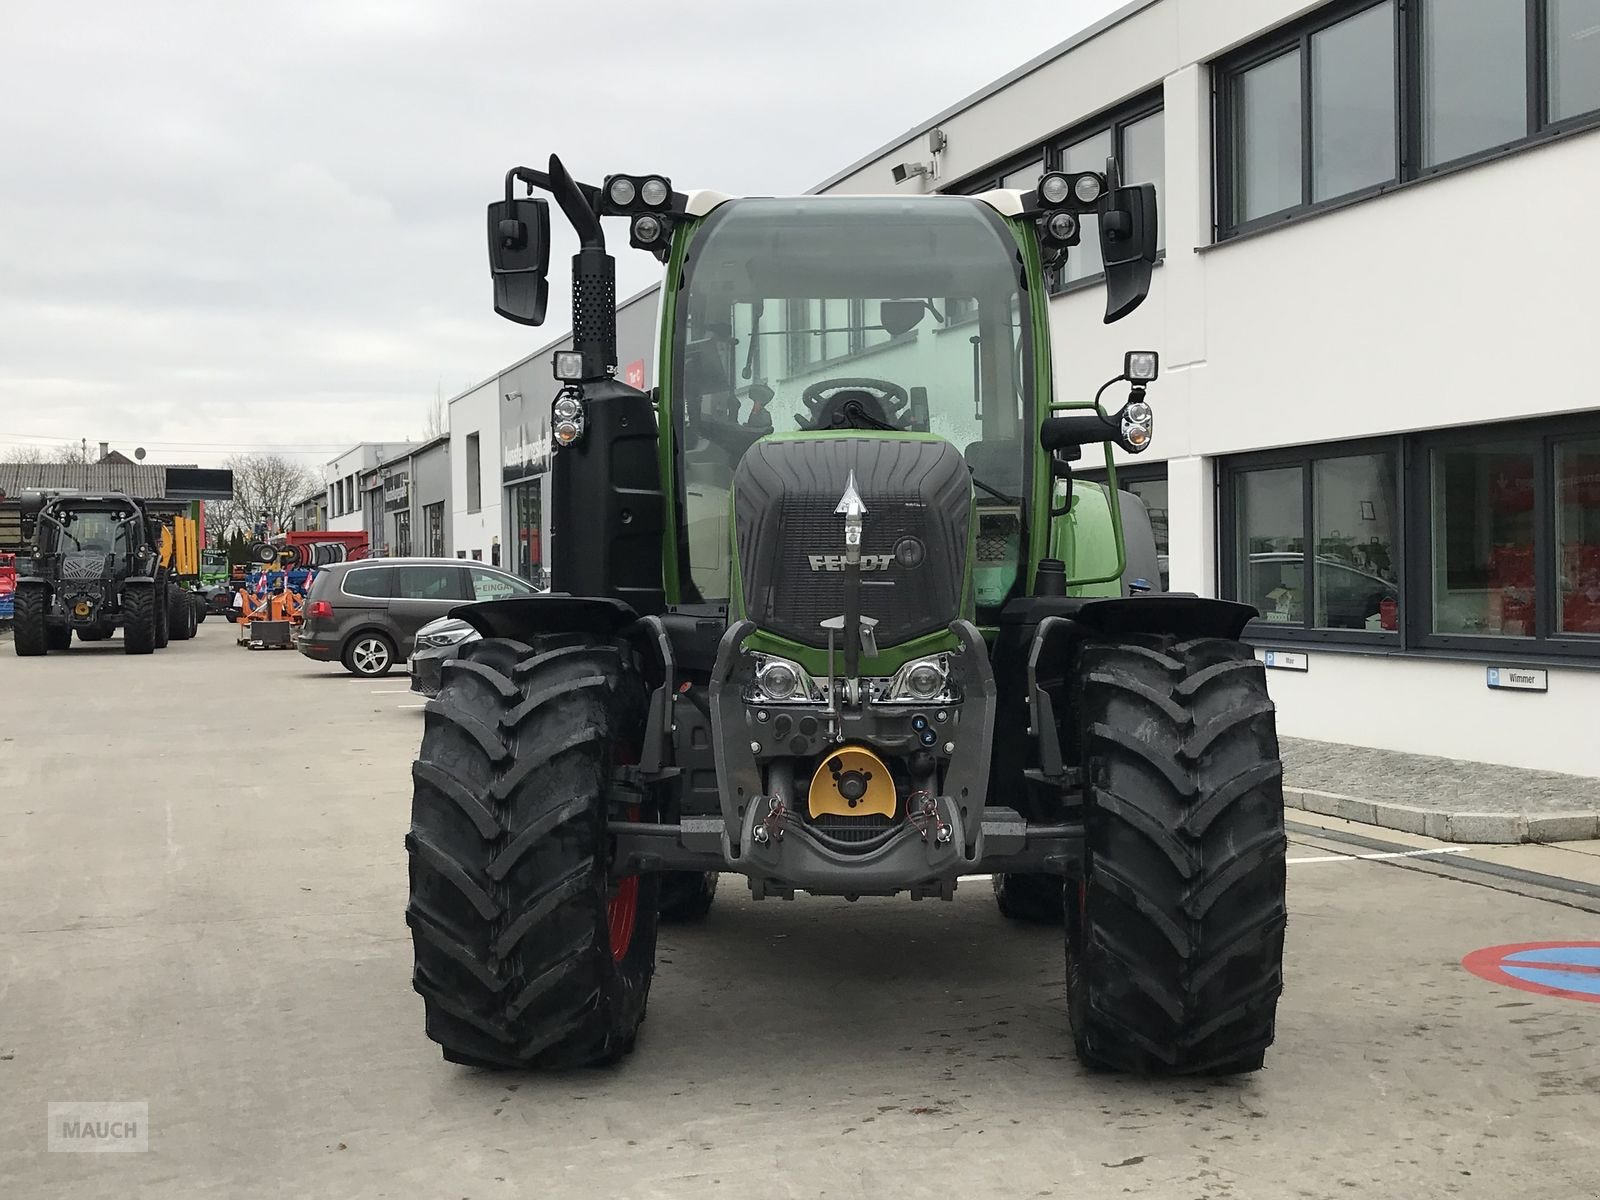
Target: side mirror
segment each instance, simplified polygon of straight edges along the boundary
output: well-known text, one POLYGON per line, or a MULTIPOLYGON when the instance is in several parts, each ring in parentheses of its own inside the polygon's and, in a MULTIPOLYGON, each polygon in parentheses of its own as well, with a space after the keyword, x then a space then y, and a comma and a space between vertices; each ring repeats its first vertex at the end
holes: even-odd
POLYGON ((1097 207, 1100 240, 1106 280, 1106 301, 1105 324, 1113 323, 1135 310, 1148 294, 1158 241, 1158 222, 1155 186, 1149 183, 1117 188, 1102 197, 1097 207))
POLYGON ((536 326, 543 322, 548 298, 548 270, 550 239, 549 203, 541 198, 497 200, 489 205, 487 225, 489 256, 494 287, 494 309, 500 315, 521 324, 536 326))

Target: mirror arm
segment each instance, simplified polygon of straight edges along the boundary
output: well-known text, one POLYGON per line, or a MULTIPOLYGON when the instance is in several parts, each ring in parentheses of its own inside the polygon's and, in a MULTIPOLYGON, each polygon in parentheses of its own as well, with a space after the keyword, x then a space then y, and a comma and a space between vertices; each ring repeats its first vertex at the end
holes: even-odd
POLYGON ((536 188, 552 195, 578 234, 582 248, 604 248, 604 241, 597 213, 600 196, 599 188, 575 181, 556 155, 551 155, 549 172, 521 166, 508 170, 505 177, 505 200, 513 200, 515 184, 520 181, 527 186, 530 196, 536 188))

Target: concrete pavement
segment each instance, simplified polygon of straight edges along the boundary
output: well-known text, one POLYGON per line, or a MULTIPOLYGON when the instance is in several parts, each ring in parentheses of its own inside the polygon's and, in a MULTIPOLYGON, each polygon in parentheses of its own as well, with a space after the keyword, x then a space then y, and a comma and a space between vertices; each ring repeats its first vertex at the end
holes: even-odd
MULTIPOLYGON (((1327 821, 1295 822, 1286 992, 1267 1071, 1238 1081, 1164 1083, 1086 1074, 1073 1061, 1065 1014, 1060 933, 1004 923, 982 883, 964 887, 953 904, 808 899, 753 904, 731 877, 705 926, 664 931, 656 986, 638 1051, 619 1068, 552 1076, 496 1075, 449 1066, 423 1036, 403 912, 409 764, 422 724, 402 677, 368 683, 288 653, 238 650, 226 623, 207 621, 196 641, 130 660, 117 642, 21 661, 0 646, 0 689, 10 698, 0 742, 0 1191, 11 1197, 785 1197, 1116 1196, 1199 1197, 1590 1197, 1600 1190, 1600 1006, 1509 989, 1466 973, 1459 959, 1482 945, 1600 937, 1600 899, 1460 866, 1494 852, 1327 821), (150 1148, 147 1154, 46 1153, 47 1101, 147 1100, 150 1148)), ((1520 846, 1514 871, 1580 879, 1595 863, 1582 850, 1520 846)))

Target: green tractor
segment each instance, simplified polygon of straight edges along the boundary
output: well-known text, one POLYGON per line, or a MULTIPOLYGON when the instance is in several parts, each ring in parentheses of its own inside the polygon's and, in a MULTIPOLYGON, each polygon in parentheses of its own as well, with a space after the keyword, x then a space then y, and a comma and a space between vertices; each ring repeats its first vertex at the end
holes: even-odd
POLYGON ((519 1068, 614 1062, 633 1047, 652 981, 662 888, 690 911, 711 903, 697 882, 720 872, 744 876, 754 896, 951 898, 963 877, 990 875, 1003 915, 1063 926, 1068 1006, 1077 1055, 1086 1066, 1152 1074, 1226 1074, 1258 1069, 1273 1038, 1286 918, 1281 762, 1263 668, 1239 638, 1253 608, 1161 590, 1148 514, 1115 486, 1110 445, 1135 453, 1150 445, 1157 354, 1134 351, 1094 400, 1055 396, 1045 282, 1094 216, 1106 267, 1107 322, 1131 312, 1147 295, 1156 243, 1155 189, 1098 172, 1045 174, 1037 189, 963 196, 739 198, 675 190, 663 176, 609 175, 599 187, 578 183, 552 156, 548 170, 512 169, 487 224, 496 311, 526 325, 544 319, 550 237, 549 192, 580 239, 573 265, 573 349, 555 354, 552 593, 458 608, 482 636, 445 667, 414 767, 408 916, 428 1033, 453 1063, 519 1068), (614 270, 600 219, 626 218, 632 245, 664 261, 658 387, 647 394, 616 379, 614 270), (1089 446, 1104 449, 1109 487, 1074 477, 1089 446), (1115 409, 1099 402, 1119 382, 1128 394, 1115 409))
POLYGON ((65 490, 28 492, 19 497, 23 531, 33 539, 28 573, 20 574, 16 584, 13 641, 17 656, 36 656, 69 649, 74 633, 84 642, 104 641, 121 627, 125 654, 148 654, 167 645, 172 634, 169 617, 175 588, 160 557, 161 521, 146 501, 120 493, 92 494, 65 490))

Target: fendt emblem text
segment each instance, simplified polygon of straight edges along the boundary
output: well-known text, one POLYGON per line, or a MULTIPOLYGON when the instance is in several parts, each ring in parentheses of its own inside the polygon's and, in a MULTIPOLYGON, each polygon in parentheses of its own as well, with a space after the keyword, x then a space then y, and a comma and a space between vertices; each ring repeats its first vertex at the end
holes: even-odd
MULTIPOLYGON (((844 554, 813 554, 808 556, 811 571, 826 571, 841 572, 845 570, 846 560, 844 554)), ((860 568, 862 572, 886 571, 894 561, 894 554, 862 554, 860 558, 860 568)))

